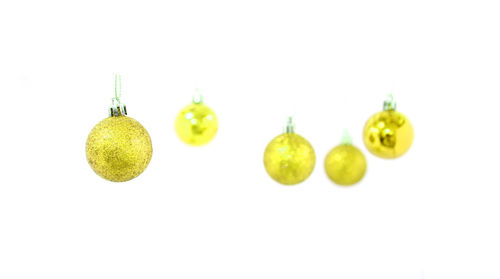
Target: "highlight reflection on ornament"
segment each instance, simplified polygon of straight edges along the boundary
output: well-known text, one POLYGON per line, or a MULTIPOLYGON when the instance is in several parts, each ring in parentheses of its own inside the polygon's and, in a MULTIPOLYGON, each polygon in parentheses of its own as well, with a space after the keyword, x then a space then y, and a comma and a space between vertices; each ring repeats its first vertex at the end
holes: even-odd
POLYGON ((339 185, 346 186, 354 185, 355 184, 362 180, 366 172, 367 166, 366 158, 360 150, 352 144, 352 138, 345 133, 341 144, 333 148, 328 154, 325 159, 325 170, 329 178, 335 183, 339 185))
POLYGON ((90 132, 86 144, 86 156, 89 164, 94 171, 101 177, 114 182, 122 182, 130 180, 138 176, 147 168, 152 156, 152 144, 151 139, 146 129, 136 120, 127 116, 126 106, 120 101, 121 93, 118 95, 115 88, 115 97, 110 108, 110 116, 97 124, 90 132))
POLYGON ((314 150, 310 143, 304 138, 294 132, 294 125, 290 117, 286 128, 286 132, 278 136, 271 141, 266 148, 264 154, 264 165, 267 172, 275 181, 285 185, 294 185, 302 182, 310 176, 314 169, 316 159, 314 150))
POLYGON ((396 105, 391 94, 388 99, 384 103, 384 110, 373 115, 365 124, 363 137, 365 145, 370 152, 376 156, 389 159, 400 157, 409 150, 413 142, 414 136, 414 132, 412 124, 406 116, 396 110, 396 105))
POLYGON ((213 110, 204 104, 201 96, 193 98, 193 103, 182 109, 178 114, 175 121, 175 129, 178 136, 184 143, 195 146, 199 146, 204 145, 212 141, 216 134, 218 129, 218 120, 213 110))

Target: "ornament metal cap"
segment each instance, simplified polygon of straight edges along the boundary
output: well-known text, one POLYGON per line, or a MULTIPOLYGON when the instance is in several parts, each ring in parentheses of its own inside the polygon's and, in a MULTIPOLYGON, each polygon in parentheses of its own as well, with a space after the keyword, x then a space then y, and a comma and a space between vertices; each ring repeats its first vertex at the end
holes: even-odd
POLYGON ((203 96, 199 91, 199 89, 196 89, 196 93, 197 92, 194 96, 193 94, 192 103, 195 104, 203 104, 204 101, 203 96))
POLYGON ((285 133, 290 134, 295 133, 295 125, 293 121, 293 117, 288 117, 287 124, 285 128, 285 133))
POLYGON ((122 103, 118 100, 116 98, 112 98, 112 104, 109 108, 109 115, 110 117, 114 116, 127 115, 127 112, 126 105, 122 103))
POLYGON ((348 130, 346 129, 344 129, 343 132, 341 139, 341 144, 346 145, 351 145, 353 144, 353 140, 348 130))
POLYGON ((397 106, 397 103, 396 103, 392 94, 389 94, 387 98, 384 102, 384 103, 383 107, 384 111, 392 111, 396 110, 397 106))

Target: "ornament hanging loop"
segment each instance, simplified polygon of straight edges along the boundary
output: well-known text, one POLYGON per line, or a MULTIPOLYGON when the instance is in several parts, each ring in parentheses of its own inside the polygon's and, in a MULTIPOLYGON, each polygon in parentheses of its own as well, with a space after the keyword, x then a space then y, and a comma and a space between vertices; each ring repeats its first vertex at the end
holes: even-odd
POLYGON ((397 103, 396 103, 392 94, 393 93, 389 94, 384 102, 384 103, 383 107, 384 111, 392 111, 396 110, 397 106, 397 103))
POLYGON ((125 104, 121 103, 122 90, 121 75, 116 74, 118 75, 115 75, 115 97, 112 98, 112 103, 109 109, 109 116, 114 116, 127 115, 127 111, 126 106, 125 104))

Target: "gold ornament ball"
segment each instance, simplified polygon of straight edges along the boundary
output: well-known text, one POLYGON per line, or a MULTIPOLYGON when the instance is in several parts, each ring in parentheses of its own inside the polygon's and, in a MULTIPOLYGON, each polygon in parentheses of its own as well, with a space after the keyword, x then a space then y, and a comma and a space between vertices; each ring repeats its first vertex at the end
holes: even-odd
POLYGON ((264 157, 264 165, 267 172, 275 181, 285 185, 294 185, 302 182, 310 176, 314 168, 316 159, 314 149, 308 141, 299 135, 294 133, 286 133, 276 137, 270 142, 265 150, 264 157))
POLYGON ((152 156, 152 144, 151 139, 147 131, 139 122, 132 118, 122 115, 109 117, 103 120, 92 129, 88 137, 86 144, 86 154, 88 162, 92 169, 101 177, 114 182, 122 182, 130 180, 141 174, 147 168, 152 156))
POLYGON ((395 110, 387 110, 375 114, 368 120, 364 128, 364 143, 369 151, 376 156, 383 158, 390 159, 399 157, 406 153, 410 148, 413 142, 414 136, 413 126, 405 115, 395 110))
POLYGON ((211 108, 201 103, 194 103, 187 106, 179 112, 178 116, 176 117, 175 124, 176 133, 181 140, 187 144, 195 146, 200 146, 209 143, 216 135, 218 128, 218 120, 215 114, 211 108))
POLYGON ((348 186, 353 185, 361 181, 365 174, 366 173, 367 165, 366 159, 362 152, 356 147, 350 144, 342 144, 333 148, 326 157, 325 162, 325 169, 328 176, 334 183, 344 186, 348 186))

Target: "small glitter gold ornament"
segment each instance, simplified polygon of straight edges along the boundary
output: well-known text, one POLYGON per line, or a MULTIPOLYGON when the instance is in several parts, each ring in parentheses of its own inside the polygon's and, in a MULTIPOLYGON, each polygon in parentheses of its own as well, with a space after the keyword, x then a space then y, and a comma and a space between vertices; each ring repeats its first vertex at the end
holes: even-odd
POLYGON ((286 128, 286 132, 278 136, 271 141, 266 148, 264 154, 264 165, 267 172, 275 181, 285 185, 294 185, 302 182, 310 176, 314 168, 316 159, 314 149, 308 141, 294 132, 294 125, 290 117, 286 128))
POLYGON ((130 180, 141 174, 147 168, 152 156, 152 144, 151 139, 146 129, 136 120, 127 116, 126 106, 120 102, 121 92, 121 76, 120 79, 120 95, 117 94, 115 77, 115 97, 110 108, 109 117, 98 123, 91 131, 87 139, 86 146, 86 154, 88 162, 92 169, 100 176, 105 179, 115 182, 122 182, 130 180))
POLYGON ((194 146, 199 146, 204 145, 212 141, 216 134, 218 129, 218 120, 213 110, 204 104, 201 95, 194 98, 192 103, 181 110, 178 114, 175 121, 175 129, 178 136, 184 143, 194 146))
POLYGON ((345 132, 341 144, 333 148, 328 154, 325 159, 325 170, 329 178, 338 185, 347 186, 353 185, 359 182, 365 175, 367 166, 366 159, 362 152, 352 144, 352 138, 345 132))
POLYGON ((414 136, 414 132, 412 124, 406 116, 396 110, 396 104, 391 94, 389 97, 384 103, 384 110, 373 115, 366 123, 363 136, 365 145, 370 152, 376 156, 383 158, 390 159, 399 157, 406 153, 410 148, 413 142, 414 136))

